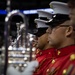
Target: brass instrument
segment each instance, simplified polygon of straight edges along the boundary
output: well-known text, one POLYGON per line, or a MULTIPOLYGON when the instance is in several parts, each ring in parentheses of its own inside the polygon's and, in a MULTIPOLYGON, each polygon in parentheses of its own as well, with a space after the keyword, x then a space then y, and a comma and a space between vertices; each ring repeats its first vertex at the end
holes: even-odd
MULTIPOLYGON (((17 15, 22 17, 24 24, 23 22, 24 26, 23 29, 24 27, 24 37, 25 41, 24 39, 25 45, 25 49, 26 47, 26 41, 27 43, 26 39, 27 41, 26 35, 27 37, 27 20, 25 15, 18 10, 14 10, 10 12, 9 12, 5 18, 5 29, 4 33, 5 41, 5 59, 4 64, 5 62, 4 67, 4 75, 6 75, 6 73, 8 65, 8 60, 9 62, 8 57, 8 48, 10 45, 9 40, 9 36, 10 26, 11 20, 13 16, 17 15)), ((22 35, 18 35, 16 40, 15 43, 17 43, 19 39, 21 36, 22 35)), ((18 50, 18 46, 17 45, 16 50, 18 50)), ((21 32, 20 30, 19 32, 21 32)))
POLYGON ((31 53, 34 51, 35 51, 35 47, 32 46, 32 41, 35 37, 36 36, 29 33, 28 32, 28 23, 26 15, 25 15, 18 10, 14 10, 10 12, 9 12, 5 18, 5 25, 4 36, 5 40, 4 45, 1 49, 2 50, 2 54, 0 56, 1 60, 0 58, 1 61, 0 66, 1 67, 0 70, 0 75, 6 75, 8 66, 11 65, 13 65, 13 67, 22 72, 25 68, 27 66, 26 62, 29 61, 31 61, 35 56, 35 55, 31 53), (10 33, 10 28, 12 17, 16 16, 17 15, 21 17, 22 17, 23 20, 23 24, 22 22, 18 23, 16 23, 17 27, 17 38, 15 38, 12 42, 12 37, 10 37, 9 31, 10 33))
POLYGON ((35 56, 36 55, 32 55, 32 50, 33 50, 34 52, 35 48, 32 49, 32 42, 33 41, 27 39, 34 38, 35 38, 35 36, 30 34, 29 32, 28 34, 28 23, 26 15, 25 15, 18 10, 16 10, 10 11, 11 0, 7 0, 7 9, 6 7, 7 12, 7 16, 5 18, 5 22, 4 37, 5 39, 4 44, 2 48, 0 50, 2 53, 0 56, 0 75, 6 75, 7 69, 9 65, 13 64, 13 66, 17 69, 21 71, 23 71, 23 67, 22 66, 26 67, 27 66, 26 62, 28 57, 29 57, 28 61, 31 61, 33 56, 34 58, 35 56), (14 41, 12 41, 12 37, 10 37, 9 31, 10 33, 10 28, 12 17, 16 16, 16 15, 20 16, 23 20, 23 23, 19 22, 21 23, 16 23, 17 27, 17 38, 14 39, 14 41), (29 56, 25 54, 26 52, 26 50, 28 55, 29 53, 29 56), (22 58, 20 60, 17 58, 22 58), (16 62, 15 60, 16 58, 16 62))

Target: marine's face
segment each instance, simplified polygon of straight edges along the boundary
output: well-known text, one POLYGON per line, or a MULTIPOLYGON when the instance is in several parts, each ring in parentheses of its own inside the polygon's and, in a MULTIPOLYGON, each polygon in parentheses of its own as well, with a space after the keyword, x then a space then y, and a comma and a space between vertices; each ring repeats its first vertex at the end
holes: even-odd
POLYGON ((48 41, 49 39, 49 44, 55 47, 60 47, 58 46, 63 45, 61 44, 65 41, 66 37, 66 30, 69 25, 67 23, 69 22, 65 22, 57 26, 50 30, 50 27, 49 29, 51 33, 50 32, 49 37, 48 41))
POLYGON ((43 49, 48 42, 48 33, 43 34, 42 36, 38 37, 37 43, 37 47, 41 49, 43 49))
POLYGON ((46 28, 38 28, 38 33, 37 31, 36 36, 39 38, 35 40, 35 47, 40 49, 44 49, 44 48, 48 43, 48 33, 46 31, 48 27, 44 27, 46 28))

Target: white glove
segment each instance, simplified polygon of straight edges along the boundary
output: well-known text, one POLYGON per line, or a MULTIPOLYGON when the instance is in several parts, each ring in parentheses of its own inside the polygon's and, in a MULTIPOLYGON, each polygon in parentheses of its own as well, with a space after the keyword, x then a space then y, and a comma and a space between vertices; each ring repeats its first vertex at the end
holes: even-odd
POLYGON ((33 73, 38 66, 39 65, 38 61, 35 60, 35 61, 28 62, 28 66, 27 67, 22 73, 22 75, 33 75, 33 73))
POLYGON ((7 75, 33 75, 33 73, 38 66, 39 65, 38 61, 34 60, 36 61, 32 61, 27 63, 28 65, 24 71, 22 72, 20 72, 13 67, 14 66, 9 66, 7 70, 7 75))
POLYGON ((7 69, 7 75, 21 75, 21 72, 20 72, 13 67, 14 66, 9 66, 7 69))

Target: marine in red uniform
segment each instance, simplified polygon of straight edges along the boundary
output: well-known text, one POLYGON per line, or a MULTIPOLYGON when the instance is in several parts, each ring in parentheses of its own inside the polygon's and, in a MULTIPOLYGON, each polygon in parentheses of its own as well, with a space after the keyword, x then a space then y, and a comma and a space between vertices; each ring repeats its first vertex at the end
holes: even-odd
MULTIPOLYGON (((70 51, 73 53, 70 53, 70 55, 69 60, 68 60, 63 68, 63 73, 66 75, 75 75, 75 51, 73 52, 74 51, 70 51)), ((75 33, 75 6, 75 0, 69 0, 68 5, 70 9, 70 14, 69 15, 70 19, 70 23, 73 27, 74 29, 73 33, 75 33)), ((74 35, 73 37, 75 38, 75 34, 74 35)))
MULTIPOLYGON (((67 56, 66 58, 67 58, 65 62, 67 62, 63 64, 65 65, 63 66, 58 74, 61 75, 59 74, 68 75, 75 75, 75 45, 70 46, 65 48, 66 50, 65 52, 64 50, 64 55, 66 52, 67 56), (68 50, 68 51, 67 52, 67 50, 68 50)), ((68 3, 70 10, 70 15, 69 13, 70 21, 70 25, 72 25, 73 26, 73 30, 72 35, 73 39, 75 39, 75 1, 74 0, 70 0, 68 3)), ((75 42, 73 43, 75 44, 75 42)))
MULTIPOLYGON (((71 71, 74 67, 75 59, 74 61, 75 57, 75 43, 74 39, 75 41, 74 34, 74 28, 70 23, 69 17, 68 14, 63 14, 66 12, 62 11, 62 13, 60 9, 59 11, 54 11, 57 12, 54 16, 52 21, 45 24, 49 25, 52 25, 52 27, 50 26, 49 31, 50 29, 49 41, 50 45, 54 46, 56 49, 56 58, 52 60, 52 63, 50 63, 46 70, 45 72, 44 70, 44 74, 47 75, 71 75, 71 71)), ((53 2, 51 3, 53 8, 55 8, 55 10, 57 5, 58 9, 57 7, 58 10, 59 8, 59 4, 63 9, 62 5, 63 6, 67 5, 66 4, 59 2, 53 2), (54 4, 54 7, 53 6, 54 4)))
POLYGON ((46 68, 48 66, 52 59, 54 59, 55 56, 55 52, 54 51, 55 49, 52 46, 50 46, 50 44, 48 43, 48 31, 46 31, 48 27, 47 25, 46 26, 44 24, 46 24, 43 22, 43 20, 40 20, 40 19, 35 19, 36 23, 37 23, 37 25, 39 25, 40 28, 38 28, 38 33, 36 35, 38 36, 38 40, 36 41, 37 42, 36 47, 39 48, 36 50, 36 59, 39 62, 39 67, 36 69, 36 71, 34 72, 34 75, 44 75, 43 72, 46 68), (41 27, 41 23, 43 26, 41 27), (42 23, 43 23, 43 24, 42 23), (47 26, 47 27, 46 26, 47 26))

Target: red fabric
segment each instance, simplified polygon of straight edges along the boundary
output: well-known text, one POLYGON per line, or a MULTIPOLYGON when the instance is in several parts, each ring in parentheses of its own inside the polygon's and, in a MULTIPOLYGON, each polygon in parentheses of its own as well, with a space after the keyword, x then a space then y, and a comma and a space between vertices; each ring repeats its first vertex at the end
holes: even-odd
POLYGON ((55 51, 54 53, 55 49, 53 48, 52 48, 45 50, 41 50, 36 54, 36 58, 39 62, 40 65, 39 66, 35 72, 34 75, 46 75, 44 74, 43 73, 43 72, 46 68, 51 62, 51 60, 55 58, 55 51))
MULTIPOLYGON (((58 50, 56 50, 56 58, 54 60, 56 61, 54 63, 50 63, 45 71, 44 72, 43 71, 44 75, 64 75, 63 73, 64 68, 65 69, 68 70, 69 67, 72 63, 74 65, 75 64, 75 60, 71 61, 70 58, 71 55, 74 54, 75 54, 75 46, 67 46, 69 47, 62 48, 58 50), (58 56, 58 51, 60 51, 60 54, 58 56), (48 73, 46 70, 49 69, 48 73)), ((70 73, 72 72, 70 72, 66 74, 65 75, 72 75, 70 73)))
POLYGON ((53 49, 50 50, 41 51, 44 53, 42 55, 38 55, 41 53, 37 54, 37 56, 36 57, 40 64, 40 66, 34 74, 35 75, 74 75, 71 73, 75 72, 74 70, 75 70, 74 66, 75 68, 75 58, 74 60, 70 60, 71 55, 74 54, 75 54, 75 45, 71 45, 73 46, 68 46, 60 49, 58 50, 51 50, 53 49), (65 74, 63 74, 63 70, 65 70, 66 68, 67 73, 65 74), (69 71, 69 67, 72 65, 73 65, 70 69, 69 71), (53 64, 52 61, 55 60, 55 61, 53 64), (50 56, 48 53, 51 52, 50 56), (46 51, 47 51, 49 52, 46 53, 46 51), (60 52, 58 55, 59 50, 60 52))

